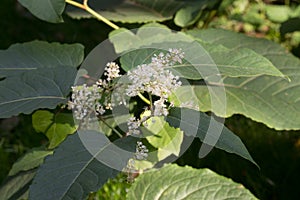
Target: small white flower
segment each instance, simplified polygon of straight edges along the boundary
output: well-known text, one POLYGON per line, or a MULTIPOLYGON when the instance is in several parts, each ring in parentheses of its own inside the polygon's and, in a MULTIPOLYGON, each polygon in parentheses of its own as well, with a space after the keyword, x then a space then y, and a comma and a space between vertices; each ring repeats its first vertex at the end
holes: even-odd
POLYGON ((107 88, 108 86, 108 84, 106 80, 99 79, 96 83, 97 86, 103 88, 107 88))
POLYGON ((180 50, 174 49, 170 49, 170 52, 165 56, 162 52, 158 56, 154 55, 150 64, 143 64, 138 66, 134 69, 128 72, 128 76, 131 83, 126 90, 126 94, 131 97, 136 96, 140 93, 147 92, 153 95, 155 95, 166 99, 171 93, 181 85, 181 83, 178 76, 174 76, 172 72, 164 68, 179 62, 182 63, 183 54, 180 50))
POLYGON ((119 66, 114 62, 110 62, 108 63, 107 64, 105 70, 104 75, 107 76, 107 81, 110 81, 120 76, 119 72, 120 74, 120 71, 119 66))
POLYGON ((154 102, 154 111, 153 115, 156 116, 167 116, 168 114, 167 105, 166 107, 165 102, 166 100, 162 98, 154 102))
POLYGON ((135 157, 136 160, 144 160, 148 157, 148 153, 149 151, 145 145, 143 145, 143 143, 139 141, 137 143, 135 157))
POLYGON ((129 130, 128 133, 130 135, 139 135, 140 133, 140 132, 139 128, 141 124, 139 120, 138 120, 134 117, 130 117, 127 122, 128 130, 129 130))
POLYGON ((103 107, 99 101, 101 98, 101 91, 103 90, 96 85, 88 86, 85 84, 81 86, 73 86, 72 89, 72 93, 71 100, 68 104, 69 109, 73 109, 74 113, 74 117, 78 120, 82 120, 90 114, 92 113, 96 113, 96 115, 100 114, 104 114, 105 110, 103 110, 103 107))

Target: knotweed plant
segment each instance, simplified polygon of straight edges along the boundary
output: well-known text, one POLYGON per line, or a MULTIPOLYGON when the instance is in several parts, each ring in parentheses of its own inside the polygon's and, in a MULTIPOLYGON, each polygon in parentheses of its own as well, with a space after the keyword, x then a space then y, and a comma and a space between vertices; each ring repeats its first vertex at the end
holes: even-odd
MULTIPOLYGON (((111 112, 115 107, 122 104, 125 105, 127 104, 122 96, 129 98, 139 98, 147 105, 139 116, 134 113, 127 119, 127 130, 123 134, 116 131, 118 135, 122 137, 130 135, 137 136, 142 138, 143 134, 140 128, 147 126, 150 117, 155 124, 154 117, 163 117, 168 115, 168 110, 173 106, 173 102, 169 102, 169 96, 182 84, 178 76, 176 76, 169 70, 173 65, 182 63, 184 56, 184 52, 180 49, 171 49, 166 53, 154 54, 150 63, 144 63, 137 66, 124 75, 129 81, 128 85, 118 81, 121 77, 119 65, 114 62, 107 63, 104 72, 104 78, 97 80, 94 84, 90 85, 85 84, 72 87, 72 93, 71 100, 68 104, 69 109, 73 109, 74 118, 80 122, 80 127, 90 129, 90 124, 94 122, 95 118, 100 120, 106 114, 111 112), (113 91, 118 88, 123 88, 124 94, 116 93, 112 95, 113 91), (112 96, 114 96, 113 101, 112 96)), ((142 141, 138 141, 136 145, 136 151, 134 157, 128 161, 126 171, 135 172, 135 160, 147 160, 149 150, 142 141)))

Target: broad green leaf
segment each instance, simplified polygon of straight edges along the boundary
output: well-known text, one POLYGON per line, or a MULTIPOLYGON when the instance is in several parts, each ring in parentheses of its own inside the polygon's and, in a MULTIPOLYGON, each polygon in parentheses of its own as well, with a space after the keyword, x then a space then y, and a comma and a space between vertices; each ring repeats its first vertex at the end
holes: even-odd
POLYGON ((9 178, 0 188, 0 199, 3 200, 15 199, 17 200, 24 199, 28 199, 28 192, 29 186, 31 183, 36 173, 36 170, 29 170, 31 171, 22 172, 15 176, 9 178))
POLYGON ((152 57, 155 53, 164 52, 171 48, 183 49, 182 50, 185 54, 185 60, 182 64, 178 64, 171 68, 176 75, 189 79, 199 79, 214 76, 217 74, 236 77, 241 76, 249 76, 265 74, 276 76, 283 76, 279 70, 273 66, 271 62, 262 56, 249 49, 236 50, 232 50, 220 45, 213 45, 196 42, 188 36, 182 33, 173 33, 171 30, 164 26, 156 24, 149 24, 138 29, 136 35, 127 30, 119 30, 115 31, 110 35, 110 39, 114 45, 115 49, 117 53, 126 52, 121 58, 120 62, 123 69, 127 71, 140 64, 145 63, 150 63, 152 57))
MULTIPOLYGON (((90 6, 100 14, 104 17, 112 21, 127 23, 142 23, 158 21, 164 21, 172 18, 176 11, 188 3, 172 0, 161 0, 157 1, 147 0, 125 0, 120 2, 116 2, 115 4, 109 5, 109 8, 104 4, 100 1, 96 2, 97 1, 91 2, 90 6)), ((86 12, 78 9, 68 9, 68 13, 71 17, 76 18, 88 18, 92 16, 86 12)))
POLYGON ((90 192, 98 190, 109 178, 113 178, 118 172, 118 170, 122 170, 127 164, 128 159, 133 157, 135 152, 136 139, 129 137, 122 138, 112 143, 108 139, 104 134, 94 131, 80 131, 75 134, 71 135, 55 150, 53 155, 46 158, 44 163, 39 169, 30 188, 29 199, 33 200, 74 199, 85 199, 90 192))
POLYGON ((76 130, 76 127, 74 123, 73 117, 71 113, 52 113, 49 111, 44 110, 40 110, 35 112, 32 116, 32 123, 34 128, 37 132, 41 132, 45 134, 49 140, 50 143, 48 147, 50 149, 54 148, 60 144, 69 134, 73 134, 76 130))
POLYGON ((258 199, 252 194, 242 185, 234 182, 230 179, 219 175, 208 169, 195 169, 188 166, 182 167, 172 164, 174 165, 167 165, 160 169, 151 171, 140 175, 135 181, 129 190, 126 199, 131 200, 146 200, 161 199, 159 200, 183 199, 192 200, 190 199, 220 200, 228 199, 237 200, 243 199, 244 200, 252 199, 250 200, 258 199))
POLYGON ((18 0, 20 4, 21 4, 29 10, 32 14, 41 19, 49 22, 56 23, 63 22, 62 15, 63 12, 65 8, 65 0, 18 0))
POLYGON ((153 117, 147 120, 147 127, 144 127, 151 133, 146 136, 147 141, 154 147, 158 149, 157 152, 157 156, 159 161, 164 159, 168 156, 172 154, 179 156, 180 151, 180 147, 183 140, 183 134, 181 130, 172 127, 167 123, 165 122, 163 118, 159 117, 153 117))
MULTIPOLYGON (((235 77, 254 76, 265 74, 275 76, 284 76, 269 60, 249 49, 230 50, 222 46, 218 46, 206 44, 196 44, 184 42, 171 43, 167 42, 160 45, 172 48, 182 49, 188 59, 167 68, 174 72, 177 75, 189 79, 198 79, 205 78, 218 74, 225 76, 235 77), (200 53, 198 49, 203 50, 200 53)), ((147 64, 151 62, 151 58, 156 54, 157 55, 162 52, 166 54, 165 50, 150 48, 140 49, 131 51, 123 55, 120 60, 122 68, 126 71, 128 71, 142 64, 147 64)))
POLYGON ((40 150, 32 150, 23 156, 23 157, 13 164, 12 168, 9 173, 8 175, 11 176, 15 175, 20 172, 23 171, 25 171, 33 169, 39 166, 43 163, 45 157, 54 153, 52 151, 40 150))
POLYGON ((28 114, 39 108, 55 108, 58 104, 67 102, 66 96, 69 94, 71 85, 73 85, 76 75, 76 67, 83 61, 83 46, 78 44, 68 45, 63 45, 56 43, 50 43, 37 41, 20 44, 12 45, 9 49, 0 51, 0 75, 1 79, 0 84, 0 118, 6 118, 23 113, 28 114))
MULTIPOLYGON (((188 32, 190 35, 212 44, 221 44, 228 48, 238 50, 241 48, 248 48, 265 57, 271 61, 282 73, 289 77, 290 81, 279 77, 261 76, 246 78, 225 78, 221 84, 212 82, 208 83, 208 86, 203 87, 199 86, 194 88, 197 99, 201 103, 200 110, 204 112, 208 111, 212 111, 217 115, 223 117, 229 117, 235 114, 242 114, 256 121, 261 122, 272 128, 279 130, 300 130, 300 60, 289 53, 279 45, 273 42, 267 40, 248 37, 244 35, 218 29, 209 29, 207 30, 193 30, 188 32), (219 105, 211 106, 211 98, 217 98, 219 97, 209 93, 208 87, 217 87, 224 86, 226 93, 226 115, 218 110, 219 105)), ((219 102, 220 105, 225 102, 219 102)))
POLYGON ((123 28, 116 30, 111 32, 109 36, 110 41, 113 43, 116 53, 122 53, 130 50, 134 50, 143 47, 154 47, 150 45, 154 43, 178 42, 180 41, 191 42, 195 41, 192 38, 181 32, 174 32, 166 26, 160 24, 154 23, 150 23, 152 24, 147 24, 136 30, 136 34, 127 29, 123 28))
MULTIPOLYGON (((166 117, 166 121, 172 126, 178 128, 183 131, 185 135, 194 137, 198 137, 202 142, 210 146, 218 148, 230 153, 233 153, 242 157, 252 162, 257 166, 255 162, 252 158, 247 149, 239 137, 234 134, 221 123, 217 121, 212 117, 210 117, 204 113, 190 109, 186 108, 179 108, 175 107, 170 110, 170 114, 166 117)), ((202 152, 198 155, 200 156, 202 152)))

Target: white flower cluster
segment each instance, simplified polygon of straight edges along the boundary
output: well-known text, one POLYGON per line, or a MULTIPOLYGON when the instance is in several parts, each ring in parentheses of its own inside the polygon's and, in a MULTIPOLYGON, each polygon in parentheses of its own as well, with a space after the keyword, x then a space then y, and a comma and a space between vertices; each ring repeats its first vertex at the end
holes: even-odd
POLYGON ((106 93, 110 86, 110 82, 115 78, 120 76, 119 71, 120 73, 119 67, 116 63, 111 62, 106 65, 104 76, 108 77, 105 80, 99 79, 94 85, 88 86, 84 84, 80 86, 72 86, 72 93, 71 100, 68 104, 68 108, 73 110, 75 119, 82 121, 84 123, 91 119, 87 119, 94 116, 92 115, 103 115, 107 109, 112 109, 113 105, 111 104, 110 99, 105 97, 103 99, 103 94, 106 93))
POLYGON ((119 66, 114 62, 111 62, 107 63, 105 70, 104 75, 107 76, 107 81, 110 81, 118 77, 120 77, 120 73, 119 75, 120 71, 119 66))
POLYGON ((73 109, 74 115, 74 117, 78 120, 82 120, 95 112, 100 115, 104 114, 105 111, 103 107, 99 101, 101 98, 102 89, 98 87, 97 86, 97 85, 88 86, 85 84, 81 86, 73 86, 72 88, 72 92, 73 92, 71 97, 72 101, 71 100, 68 104, 69 109, 73 109))
POLYGON ((141 123, 141 122, 134 117, 130 117, 127 121, 128 131, 129 129, 128 134, 129 135, 138 135, 140 134, 140 130, 138 128, 140 127, 141 123))
POLYGON ((126 90, 126 94, 131 97, 136 96, 142 93, 146 92, 152 95, 160 97, 160 99, 154 102, 154 116, 159 116, 164 115, 165 117, 168 113, 167 106, 165 103, 170 94, 181 85, 181 83, 178 76, 174 76, 172 72, 165 68, 170 67, 177 63, 181 63, 184 56, 184 53, 179 49, 169 49, 169 51, 166 55, 162 53, 153 56, 150 64, 143 64, 138 66, 133 70, 128 72, 128 76, 131 83, 126 90))
POLYGON ((143 160, 147 159, 149 150, 147 148, 141 141, 137 141, 136 150, 134 157, 128 160, 127 165, 124 170, 124 171, 128 173, 127 180, 129 182, 133 182, 135 177, 133 175, 137 173, 138 173, 138 169, 137 171, 135 164, 136 166, 136 160, 143 160))
POLYGON ((148 157, 148 153, 149 151, 145 145, 143 145, 143 143, 139 141, 137 143, 135 157, 136 160, 144 160, 148 157))
POLYGON ((156 55, 152 58, 152 62, 160 65, 167 66, 171 66, 177 63, 182 63, 182 59, 184 58, 184 52, 182 52, 182 49, 174 49, 170 48, 168 53, 165 55, 162 53, 161 52, 158 56, 156 55))

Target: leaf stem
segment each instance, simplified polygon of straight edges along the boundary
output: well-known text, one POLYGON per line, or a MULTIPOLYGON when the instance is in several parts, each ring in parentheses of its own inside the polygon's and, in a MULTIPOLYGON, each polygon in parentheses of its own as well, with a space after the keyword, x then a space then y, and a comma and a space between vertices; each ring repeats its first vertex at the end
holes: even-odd
POLYGON ((149 105, 151 105, 151 102, 140 93, 138 93, 138 95, 143 101, 149 105))
POLYGON ((150 108, 151 114, 152 114, 154 110, 153 107, 153 103, 152 96, 149 92, 148 94, 150 102, 150 108))
POLYGON ((111 129, 121 138, 124 136, 117 130, 113 127, 111 126, 100 116, 101 117, 98 117, 103 123, 111 129))
POLYGON ((84 5, 72 0, 65 0, 65 2, 76 7, 80 8, 85 10, 85 6, 84 5))
POLYGON ((65 2, 69 4, 82 9, 86 11, 95 17, 99 20, 105 23, 114 29, 119 29, 119 27, 101 15, 93 10, 93 9, 90 8, 88 4, 88 0, 84 0, 83 3, 84 4, 81 4, 75 1, 71 0, 65 0, 65 2))

